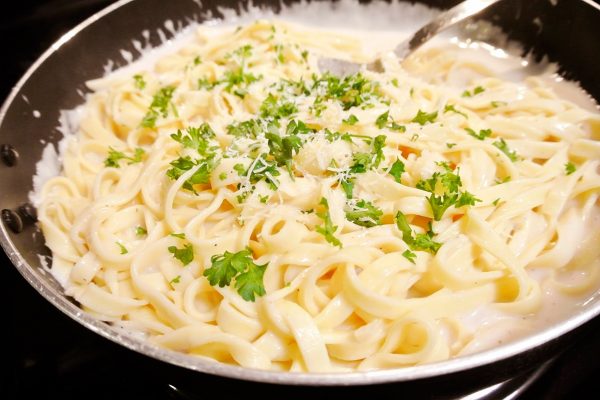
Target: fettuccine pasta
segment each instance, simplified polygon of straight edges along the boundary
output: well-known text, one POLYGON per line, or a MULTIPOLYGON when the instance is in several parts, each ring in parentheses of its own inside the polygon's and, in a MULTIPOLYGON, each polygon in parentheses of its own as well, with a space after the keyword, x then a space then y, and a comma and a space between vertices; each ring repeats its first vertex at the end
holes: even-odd
POLYGON ((337 33, 276 21, 258 21, 236 28, 198 27, 194 40, 149 68, 92 81, 77 135, 70 138, 62 157, 62 173, 43 186, 38 218, 53 256, 52 272, 85 311, 128 330, 140 332, 151 342, 179 352, 251 368, 316 372, 396 368, 444 360, 491 346, 477 341, 493 330, 518 334, 533 327, 526 319, 544 309, 548 291, 574 299, 597 288, 599 261, 598 197, 600 188, 600 115, 558 97, 544 79, 532 77, 518 83, 497 77, 488 65, 460 57, 464 49, 451 45, 429 47, 401 65, 392 54, 382 56, 385 73, 367 71, 341 78, 318 69, 318 57, 329 56, 364 62, 371 58, 350 33, 337 33), (484 314, 497 316, 491 325, 475 318, 484 314))

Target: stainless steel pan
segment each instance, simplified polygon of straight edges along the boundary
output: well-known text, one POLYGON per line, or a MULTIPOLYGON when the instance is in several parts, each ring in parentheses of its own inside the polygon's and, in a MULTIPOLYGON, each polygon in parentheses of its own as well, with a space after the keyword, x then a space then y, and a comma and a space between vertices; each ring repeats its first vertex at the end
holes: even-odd
MULTIPOLYGON (((27 204, 36 162, 40 159, 45 142, 58 142, 62 135, 57 131, 59 110, 72 108, 84 101, 80 93, 86 92, 85 81, 102 75, 107 60, 123 60, 119 64, 125 64, 119 49, 128 50, 137 55, 131 39, 144 40, 142 30, 151 31, 150 42, 155 45, 160 43, 157 28, 169 35, 163 24, 168 18, 177 25, 185 25, 211 12, 218 17, 217 5, 234 8, 246 2, 233 1, 151 0, 122 0, 88 19, 66 34, 40 57, 17 84, 0 111, 0 205, 3 222, 0 226, 0 243, 19 272, 40 294, 71 318, 100 335, 137 352, 176 365, 210 374, 253 381, 307 385, 360 385, 391 382, 422 386, 447 385, 451 382, 470 385, 474 388, 499 381, 520 371, 525 371, 554 356, 560 348, 570 341, 576 328, 596 317, 600 312, 600 302, 593 301, 566 320, 523 339, 478 354, 433 364, 400 369, 355 373, 326 374, 287 373, 252 370, 204 360, 156 347, 120 331, 80 310, 73 300, 65 296, 59 284, 42 268, 41 259, 49 260, 50 254, 35 223, 35 210, 27 204), (41 113, 41 118, 34 118, 33 110, 41 113)), ((519 41, 526 50, 539 57, 546 56, 559 63, 562 72, 566 77, 579 80, 584 88, 596 98, 600 100, 600 75, 597 68, 600 63, 600 7, 589 0, 505 0, 482 16, 503 29, 511 39, 519 41)), ((458 1, 426 0, 418 2, 447 9, 458 1)), ((279 1, 254 0, 254 4, 278 9, 279 1)))

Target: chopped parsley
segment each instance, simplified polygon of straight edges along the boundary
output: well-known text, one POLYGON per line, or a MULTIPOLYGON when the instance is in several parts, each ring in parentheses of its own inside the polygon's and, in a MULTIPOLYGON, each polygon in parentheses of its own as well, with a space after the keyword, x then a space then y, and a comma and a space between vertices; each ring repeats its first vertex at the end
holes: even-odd
POLYGON ((416 186, 417 188, 431 193, 427 200, 431 208, 434 220, 439 221, 445 212, 450 206, 455 205, 457 208, 468 205, 474 205, 476 202, 481 201, 468 192, 462 192, 458 189, 463 185, 459 175, 454 173, 447 163, 438 163, 445 169, 444 173, 436 172, 428 179, 419 181, 416 186))
POLYGON ((168 251, 173 254, 173 257, 180 261, 184 267, 191 263, 194 259, 194 255, 193 246, 190 244, 185 244, 183 248, 179 248, 175 246, 169 246, 168 251))
POLYGON ((122 160, 127 160, 128 164, 132 164, 141 162, 145 152, 142 148, 135 148, 133 156, 127 156, 125 153, 118 151, 111 147, 109 147, 109 152, 104 164, 107 167, 121 168, 119 162, 122 160))
POLYGON ((378 116, 376 120, 376 126, 380 129, 387 128, 391 130, 400 132, 404 132, 406 131, 406 127, 404 125, 400 125, 391 119, 389 115, 389 110, 384 113, 378 116))
POLYGON ((348 204, 348 208, 345 210, 346 218, 350 221, 357 225, 365 227, 372 227, 381 224, 381 218, 383 214, 382 210, 373 205, 372 203, 364 200, 360 200, 354 204, 348 204))
POLYGON ((185 233, 170 233, 170 236, 175 237, 180 239, 184 239, 186 238, 185 233))
POLYGON ((402 256, 412 263, 415 264, 415 263, 414 259, 416 258, 416 254, 410 250, 408 249, 402 253, 402 256))
MULTIPOLYGON (((425 233, 417 234, 415 235, 407 220, 405 215, 399 210, 395 217, 396 225, 402 234, 402 238, 412 251, 425 251, 435 255, 438 251, 442 244, 434 241, 433 238, 435 235, 431 228, 431 223, 429 226, 429 230, 425 233)), ((404 256, 410 260, 409 257, 404 256)))
POLYGON ((392 166, 389 171, 389 174, 394 177, 394 179, 397 183, 401 183, 401 176, 405 171, 405 166, 403 162, 398 159, 392 164, 392 166))
POLYGON ((298 112, 296 105, 292 102, 282 97, 278 98, 271 93, 267 97, 263 102, 260 108, 260 113, 263 118, 267 117, 278 118, 283 118, 288 117, 298 112))
POLYGON ((285 166, 293 179, 292 168, 293 155, 298 153, 303 144, 301 139, 298 135, 298 133, 304 134, 312 131, 301 121, 291 120, 286 129, 287 136, 282 136, 276 131, 271 130, 266 133, 265 137, 268 141, 268 145, 270 150, 269 155, 275 161, 278 166, 285 166))
POLYGON ((183 183, 182 187, 187 190, 191 191, 196 194, 194 187, 197 184, 207 184, 210 180, 210 176, 216 165, 214 159, 210 158, 203 160, 193 160, 188 156, 180 157, 169 164, 173 167, 167 171, 166 174, 170 179, 175 180, 179 179, 183 174, 193 168, 196 168, 195 172, 183 183))
POLYGON ((502 101, 493 101, 492 100, 491 105, 493 108, 497 108, 501 106, 505 106, 509 103, 502 101))
POLYGON ((565 171, 566 175, 570 175, 576 171, 576 166, 571 162, 569 162, 564 165, 565 169, 565 171))
POLYGON ((437 119, 438 113, 437 111, 430 113, 425 112, 421 110, 418 110, 418 112, 411 122, 417 123, 421 125, 425 125, 427 123, 433 123, 437 119))
POLYGON ((495 146, 495 147, 502 151, 512 162, 515 162, 519 160, 519 157, 516 151, 512 151, 508 146, 506 142, 503 138, 501 138, 491 144, 495 146))
POLYGON ((378 116, 375 123, 376 123, 376 126, 380 129, 384 128, 387 124, 387 122, 389 118, 389 110, 384 113, 378 116))
POLYGON ((263 180, 269 185, 272 190, 276 190, 279 185, 279 181, 275 177, 281 175, 276 164, 265 160, 261 154, 250 166, 248 169, 244 169, 244 166, 240 164, 236 164, 234 168, 241 177, 248 177, 250 183, 255 184, 262 180, 263 180))
POLYGON ((341 178, 339 182, 346 195, 347 199, 351 199, 353 196, 353 192, 355 181, 354 183, 354 178, 341 178))
POLYGON ((238 87, 232 92, 237 96, 243 99, 247 93, 247 89, 249 85, 261 79, 261 77, 258 77, 250 73, 246 73, 244 67, 242 66, 234 70, 230 70, 225 72, 224 77, 219 81, 217 81, 217 84, 221 83, 225 83, 225 90, 230 93, 234 87, 238 87))
POLYGON ((342 242, 334 236, 337 226, 334 226, 331 219, 329 211, 329 207, 327 199, 322 197, 319 204, 324 207, 325 212, 317 212, 317 216, 323 220, 324 224, 316 227, 316 231, 321 234, 325 237, 326 241, 335 246, 342 247, 342 242))
POLYGON ((481 86, 478 86, 474 88, 472 92, 468 90, 466 90, 460 95, 463 97, 467 97, 469 98, 484 92, 485 90, 486 89, 481 86))
POLYGON ((172 102, 172 97, 176 87, 168 86, 160 89, 154 96, 148 111, 142 119, 141 126, 147 128, 155 128, 157 119, 160 115, 165 119, 168 115, 169 106, 173 109, 174 113, 177 114, 176 110, 172 102))
POLYGON ((214 154, 212 150, 209 146, 209 140, 215 137, 215 133, 207 123, 204 123, 198 127, 187 127, 184 133, 179 129, 176 134, 171 134, 171 138, 182 145, 187 148, 195 149, 199 154, 205 157, 209 157, 214 154))
POLYGON ((136 237, 137 236, 142 236, 147 235, 147 229, 141 226, 137 226, 135 230, 136 237))
POLYGON ((355 125, 360 120, 353 114, 352 114, 346 119, 342 120, 343 123, 349 125, 355 125))
POLYGON ((465 118, 469 119, 468 118, 467 114, 463 112, 457 110, 454 105, 447 104, 444 109, 444 113, 451 112, 461 115, 465 118))
POLYGON ((206 78, 202 78, 198 79, 198 89, 203 89, 210 90, 212 89, 220 83, 219 81, 214 81, 212 82, 210 81, 206 78))
POLYGON ((450 149, 451 149, 457 145, 457 143, 447 142, 446 145, 447 148, 450 149))
POLYGON ((325 100, 335 100, 339 101, 345 111, 353 107, 361 106, 363 107, 373 100, 378 99, 380 96, 377 91, 379 85, 375 82, 373 82, 366 78, 360 73, 346 76, 342 78, 328 73, 326 73, 319 77, 313 74, 313 82, 312 89, 317 91, 318 95, 317 97, 321 102, 325 100))
POLYGON ((237 123, 231 124, 227 126, 227 133, 236 137, 246 137, 255 139, 267 132, 277 133, 281 124, 276 120, 258 118, 260 119, 253 119, 237 123))
POLYGON ((235 287, 242 298, 247 301, 255 301, 256 296, 262 296, 266 293, 263 282, 263 277, 268 264, 261 265, 255 264, 249 248, 235 253, 228 252, 218 255, 211 256, 211 266, 202 273, 212 286, 226 287, 230 285, 232 280, 235 279, 235 287))
POLYGON ((381 162, 384 158, 383 150, 387 137, 384 135, 378 135, 371 141, 372 153, 353 153, 353 163, 350 167, 349 172, 354 174, 359 173, 363 173, 370 169, 374 169, 378 167, 381 162))
POLYGON ((492 133, 491 129, 484 129, 479 131, 479 133, 475 132, 473 129, 469 128, 465 128, 465 129, 469 135, 477 139, 482 141, 486 139, 487 137, 491 136, 492 133))
POLYGON ((285 62, 285 57, 283 53, 284 49, 284 46, 280 44, 278 44, 274 46, 274 48, 276 52, 276 59, 279 64, 284 64, 285 62))
POLYGON ((177 276, 170 281, 168 282, 171 284, 179 284, 180 282, 181 276, 179 275, 177 276))
POLYGON ((142 75, 138 74, 137 74, 133 76, 134 82, 135 87, 140 90, 142 90, 146 87, 146 83, 142 75))
POLYGON ((114 242, 119 246, 120 250, 120 254, 122 254, 123 255, 128 253, 128 251, 127 249, 121 242, 117 241, 118 242, 114 242))
POLYGON ((495 182, 497 184, 501 184, 509 182, 511 180, 511 176, 507 176, 502 179, 496 179, 495 182))

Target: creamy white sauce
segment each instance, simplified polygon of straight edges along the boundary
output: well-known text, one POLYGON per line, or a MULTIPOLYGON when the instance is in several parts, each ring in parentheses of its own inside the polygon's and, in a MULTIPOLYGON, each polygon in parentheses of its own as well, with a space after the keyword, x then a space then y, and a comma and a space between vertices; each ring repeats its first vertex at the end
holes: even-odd
MULTIPOLYGON (((221 9, 226 18, 222 21, 210 20, 206 24, 232 30, 237 25, 258 19, 275 18, 319 27, 325 30, 333 30, 355 34, 358 29, 362 31, 360 45, 373 56, 389 51, 438 12, 422 6, 380 2, 363 6, 349 0, 343 0, 338 3, 301 3, 286 7, 277 16, 271 11, 251 6, 239 16, 234 10, 221 9), (354 27, 351 32, 348 26, 354 27)), ((595 289, 584 295, 577 297, 561 295, 556 289, 543 285, 543 307, 534 315, 521 317, 504 313, 490 306, 482 307, 464 316, 460 321, 478 332, 473 341, 464 349, 463 353, 470 353, 491 347, 544 328, 580 311, 585 306, 596 301, 596 297, 590 297, 595 289)), ((445 45, 461 47, 461 56, 486 65, 502 79, 518 82, 533 74, 540 76, 562 97, 582 107, 593 110, 598 108, 597 103, 574 82, 566 81, 556 73, 556 67, 548 64, 535 64, 528 60, 512 55, 507 51, 479 42, 464 41, 455 36, 448 35, 435 38, 426 47, 445 45)), ((148 47, 149 31, 142 31, 145 44, 137 39, 132 42, 135 49, 141 56, 138 60, 133 61, 136 56, 131 51, 121 50, 121 55, 128 65, 113 72, 114 61, 108 59, 104 70, 113 79, 150 69, 160 58, 185 46, 194 36, 197 26, 192 24, 184 29, 177 29, 171 20, 165 21, 165 29, 178 37, 169 40, 163 31, 159 29, 159 35, 163 40, 163 46, 155 48, 148 47)), ((57 149, 51 144, 47 145, 37 165, 33 191, 30 195, 31 202, 38 204, 41 188, 48 179, 59 174, 62 162, 61 157, 67 142, 77 130, 82 111, 81 107, 74 110, 61 112, 60 129, 64 136, 57 149)), ((546 278, 546 272, 535 273, 536 278, 541 284, 546 278)), ((464 86, 468 77, 457 77, 457 86, 464 86)), ((95 88, 104 78, 89 83, 90 88, 95 88)))

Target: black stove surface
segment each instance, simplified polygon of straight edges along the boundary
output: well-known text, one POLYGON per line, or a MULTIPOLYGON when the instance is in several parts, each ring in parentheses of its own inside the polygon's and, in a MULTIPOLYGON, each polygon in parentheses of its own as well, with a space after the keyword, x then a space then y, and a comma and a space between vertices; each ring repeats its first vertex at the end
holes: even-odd
MULTIPOLYGON (((294 398, 343 396, 353 398, 429 398, 433 396, 425 390, 418 393, 407 393, 397 385, 380 385, 358 388, 304 388, 250 383, 214 377, 171 366, 121 347, 84 328, 64 315, 38 294, 19 274, 0 250, 0 303, 2 311, 3 350, 0 359, 0 399, 58 398, 62 400, 77 399, 188 399, 203 398, 203 393, 220 393, 228 398, 241 391, 252 398, 294 398)), ((20 0, 12 3, 0 15, 0 50, 2 55, 0 89, 0 99, 5 99, 11 88, 34 60, 60 36, 79 22, 112 2, 108 0, 20 0)), ((600 368, 600 318, 585 326, 575 344, 564 351, 534 382, 519 398, 530 399, 598 398, 600 368)))

